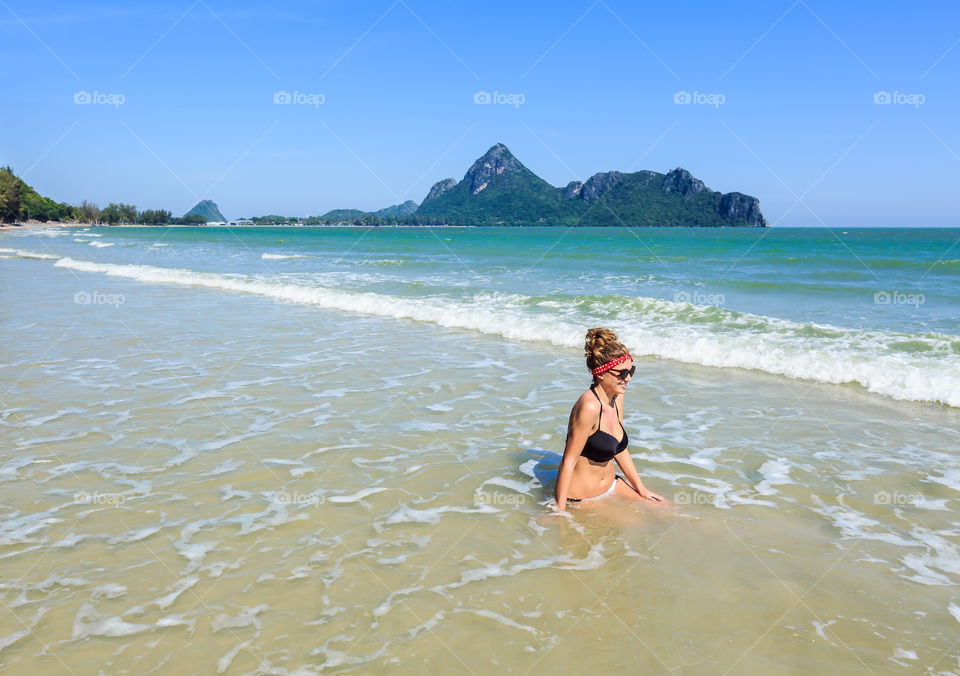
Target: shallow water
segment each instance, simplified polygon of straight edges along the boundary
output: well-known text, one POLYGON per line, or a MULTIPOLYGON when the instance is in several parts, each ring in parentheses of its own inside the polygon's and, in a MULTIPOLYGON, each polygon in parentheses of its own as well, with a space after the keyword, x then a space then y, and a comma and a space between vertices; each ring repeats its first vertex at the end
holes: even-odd
MULTIPOLYGON (((578 349, 546 340, 522 340, 470 329, 204 287, 164 284, 52 265, 55 259, 2 259, 3 449, 0 459, 0 666, 12 672, 145 673, 156 671, 267 673, 386 670, 421 673, 426 666, 465 673, 616 670, 742 673, 944 673, 960 670, 960 562, 958 520, 960 410, 939 404, 897 400, 852 384, 832 384, 642 356, 624 403, 632 454, 647 485, 674 501, 670 510, 612 503, 557 516, 551 510, 553 479, 570 405, 588 383, 578 349), (85 291, 117 302, 75 302, 74 295, 85 291)), ((41 251, 19 240, 8 248, 41 251)))

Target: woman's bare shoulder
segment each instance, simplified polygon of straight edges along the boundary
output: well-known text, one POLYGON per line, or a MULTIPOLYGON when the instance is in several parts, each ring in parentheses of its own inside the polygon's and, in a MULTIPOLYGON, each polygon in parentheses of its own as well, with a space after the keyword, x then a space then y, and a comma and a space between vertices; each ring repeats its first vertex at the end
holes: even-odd
POLYGON ((580 395, 574 406, 574 413, 581 415, 591 415, 595 416, 600 414, 601 408, 601 404, 597 397, 590 388, 580 395))

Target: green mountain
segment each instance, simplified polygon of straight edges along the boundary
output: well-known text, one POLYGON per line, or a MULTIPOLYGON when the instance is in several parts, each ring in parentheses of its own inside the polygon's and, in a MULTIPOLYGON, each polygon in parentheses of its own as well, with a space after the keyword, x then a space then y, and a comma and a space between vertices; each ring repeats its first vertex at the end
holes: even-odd
POLYGON ((57 221, 70 220, 74 215, 74 209, 68 205, 57 202, 36 192, 33 188, 15 175, 9 166, 0 168, 0 222, 14 222, 31 220, 46 221, 57 221))
POLYGON ((183 215, 183 220, 187 220, 191 216, 202 216, 207 223, 216 222, 226 222, 227 220, 220 212, 217 205, 212 201, 204 199, 183 215))
POLYGON ((360 210, 354 209, 334 209, 322 215, 319 219, 324 222, 333 222, 352 221, 358 219, 368 218, 371 213, 360 210))
POLYGON ((432 219, 441 219, 449 223, 485 225, 494 224, 529 224, 549 220, 550 224, 566 217, 562 196, 556 188, 537 176, 514 157, 504 144, 496 144, 472 165, 459 183, 452 179, 447 179, 434 185, 416 212, 416 216, 432 219))
POLYGON ((335 209, 327 212, 317 219, 320 223, 362 222, 366 224, 379 223, 381 219, 388 221, 402 220, 416 211, 418 206, 416 202, 409 200, 401 204, 393 205, 377 211, 370 212, 354 209, 335 209))
POLYGON ((388 218, 400 216, 407 216, 416 212, 418 205, 414 200, 408 200, 402 203, 390 206, 371 213, 382 218, 388 218))
POLYGON ((646 226, 700 226, 767 227, 756 198, 738 192, 723 194, 711 190, 685 170, 679 168, 664 174, 651 171, 624 173, 614 171, 596 174, 584 183, 573 181, 564 188, 556 188, 537 176, 516 159, 504 145, 497 143, 473 164, 459 183, 451 178, 435 184, 412 217, 417 221, 472 225, 646 226))

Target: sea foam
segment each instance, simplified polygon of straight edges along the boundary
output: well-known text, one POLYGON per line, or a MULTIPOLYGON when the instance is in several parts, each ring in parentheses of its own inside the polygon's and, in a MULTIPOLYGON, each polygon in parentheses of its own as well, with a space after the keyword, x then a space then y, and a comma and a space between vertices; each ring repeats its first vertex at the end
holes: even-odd
MULTIPOLYGON (((419 321, 523 341, 544 341, 567 349, 581 346, 585 326, 600 322, 615 323, 635 356, 653 356, 712 367, 754 369, 791 378, 838 384, 855 383, 875 393, 902 400, 929 401, 960 407, 960 338, 939 334, 905 334, 879 330, 860 330, 800 322, 652 298, 620 298, 611 311, 611 297, 570 299, 569 306, 577 310, 544 308, 536 299, 515 294, 481 293, 455 300, 436 297, 415 298, 271 281, 252 276, 150 266, 98 263, 63 257, 54 264, 58 267, 133 279, 149 283, 175 284, 246 293, 330 309, 419 321)), ((42 256, 15 250, 16 255, 42 256)))

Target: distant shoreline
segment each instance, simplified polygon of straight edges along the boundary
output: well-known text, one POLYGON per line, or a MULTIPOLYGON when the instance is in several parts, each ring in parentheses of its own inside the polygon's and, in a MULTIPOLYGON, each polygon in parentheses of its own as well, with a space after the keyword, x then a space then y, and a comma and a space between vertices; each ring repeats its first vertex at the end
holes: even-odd
MULTIPOLYGON (((313 228, 403 228, 415 229, 424 228, 450 228, 473 229, 514 227, 526 229, 545 228, 560 228, 565 226, 506 226, 446 225, 357 225, 353 224, 301 225, 282 224, 270 225, 218 225, 214 226, 202 225, 162 225, 122 224, 114 225, 87 223, 69 223, 53 221, 41 222, 32 221, 18 224, 0 223, 0 231, 12 231, 28 229, 55 227, 95 228, 114 228, 118 227, 151 229, 166 228, 222 228, 245 229, 284 228, 296 229, 313 228)), ((771 225, 766 228, 747 228, 735 226, 607 226, 602 229, 613 230, 625 228, 641 229, 704 230, 763 230, 774 229, 771 225)), ((955 229, 959 226, 840 226, 833 228, 817 226, 779 226, 775 229, 801 229, 850 230, 914 228, 921 229, 955 229)), ((588 229, 601 229, 597 226, 573 226, 588 229)))
POLYGON ((134 228, 151 229, 174 228, 211 229, 215 228, 248 229, 281 228, 297 229, 320 228, 402 228, 409 229, 442 228, 477 229, 506 228, 515 228, 530 229, 543 228, 562 229, 568 227, 583 229, 605 229, 609 230, 628 229, 667 229, 686 230, 690 229, 705 230, 740 229, 747 230, 751 229, 762 230, 766 228, 747 228, 735 226, 580 226, 520 225, 459 225, 445 224, 423 225, 393 224, 366 225, 348 224, 324 224, 306 225, 284 224, 258 225, 193 225, 171 224, 157 225, 135 224, 117 224, 71 223, 48 221, 11 224, 7 223, 0 223, 0 230, 13 230, 55 227, 102 228, 134 228))
POLYGON ((0 223, 0 230, 11 230, 37 228, 54 226, 67 227, 92 227, 94 224, 78 223, 66 223, 54 221, 42 222, 30 221, 23 223, 0 223))
MULTIPOLYGON (((492 227, 530 227, 528 226, 484 226, 462 225, 410 225, 398 224, 376 225, 335 224, 301 225, 285 224, 263 225, 191 225, 171 224, 157 225, 135 224, 120 224, 112 225, 106 224, 61 222, 55 221, 39 222, 34 221, 23 223, 0 223, 0 230, 12 230, 55 227, 74 227, 87 228, 91 227, 104 228, 140 228, 147 229, 170 228, 222 228, 245 229, 274 228, 309 228, 326 227, 349 228, 368 228, 372 227, 385 228, 469 228, 492 227)), ((563 227, 561 226, 540 226, 544 227, 563 227)))

